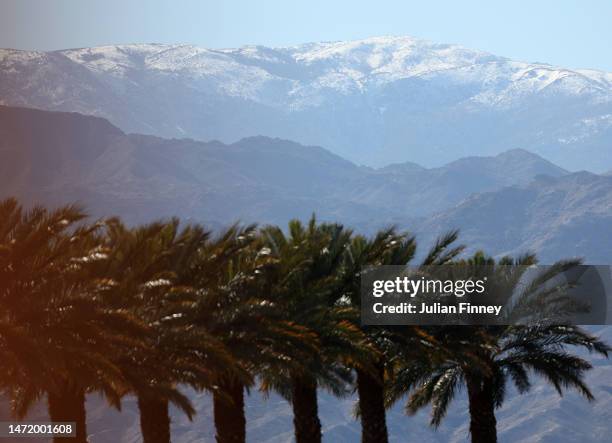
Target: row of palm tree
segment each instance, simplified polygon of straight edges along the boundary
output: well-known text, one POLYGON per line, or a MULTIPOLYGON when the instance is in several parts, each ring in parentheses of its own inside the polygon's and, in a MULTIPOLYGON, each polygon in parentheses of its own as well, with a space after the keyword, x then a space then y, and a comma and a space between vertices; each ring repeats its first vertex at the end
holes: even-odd
MULTIPOLYGON (((235 225, 216 235, 196 224, 182 226, 177 218, 129 228, 116 218, 90 223, 81 209, 73 205, 51 210, 40 207, 26 210, 13 198, 0 203, 0 387, 10 399, 14 415, 23 418, 34 404, 46 397, 51 421, 76 422, 77 439, 56 437, 54 442, 87 442, 85 398, 88 393, 100 393, 117 409, 126 395, 137 396, 143 443, 169 443, 171 438, 170 403, 192 418, 196 413, 184 387, 213 394, 215 434, 219 443, 246 441, 244 397, 250 389, 279 393, 292 405, 296 443, 321 443, 322 436, 316 395, 322 388, 339 396, 358 394, 356 413, 362 425, 362 443, 387 443, 386 408, 405 398, 408 414, 431 404, 433 427, 440 424, 453 397, 462 386, 467 387, 472 442, 487 443, 497 441, 495 411, 503 402, 507 380, 514 381, 520 393, 530 389, 532 373, 542 376, 560 392, 573 387, 590 400, 594 398, 583 380, 590 362, 570 352, 578 346, 607 356, 608 346, 578 327, 543 324, 532 326, 483 326, 391 327, 363 326, 360 322, 360 276, 371 266, 409 264, 415 260, 416 244, 414 237, 390 227, 367 239, 336 223, 290 221, 288 228, 235 225)), ((510 282, 518 282, 526 266, 537 262, 533 255, 495 260, 481 253, 461 259, 462 247, 456 245, 457 231, 441 236, 419 265, 450 265, 469 276, 481 269, 512 269, 510 282)), ((530 287, 532 298, 541 305, 543 295, 559 299, 559 295, 539 290, 548 280, 580 262, 568 261, 556 263, 530 287)))

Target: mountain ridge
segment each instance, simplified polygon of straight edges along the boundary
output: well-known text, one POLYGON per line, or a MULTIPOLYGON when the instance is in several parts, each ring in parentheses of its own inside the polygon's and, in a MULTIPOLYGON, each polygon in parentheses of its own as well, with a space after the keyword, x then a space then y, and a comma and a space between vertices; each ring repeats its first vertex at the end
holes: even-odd
POLYGON ((402 168, 399 173, 392 167, 376 169, 359 166, 323 148, 260 136, 247 138, 230 145, 218 141, 204 142, 191 139, 165 139, 150 135, 126 134, 103 119, 73 114, 0 106, 0 169, 4 193, 18 193, 25 198, 57 203, 60 195, 65 203, 71 199, 89 204, 101 215, 118 214, 134 221, 176 215, 227 223, 239 219, 282 224, 292 217, 306 218, 314 211, 325 218, 355 223, 363 228, 372 229, 377 225, 402 221, 408 217, 426 215, 456 204, 471 193, 500 188, 510 183, 523 183, 540 174, 558 175, 568 173, 536 155, 521 151, 495 157, 479 157, 476 169, 469 162, 456 162, 441 168, 402 168), (133 213, 138 207, 142 214, 133 213))

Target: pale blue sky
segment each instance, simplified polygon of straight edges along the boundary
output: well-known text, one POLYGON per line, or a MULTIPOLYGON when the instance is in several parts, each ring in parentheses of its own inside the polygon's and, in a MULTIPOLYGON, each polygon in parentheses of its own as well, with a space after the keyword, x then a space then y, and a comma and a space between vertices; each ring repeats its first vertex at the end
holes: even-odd
POLYGON ((178 0, 168 1, 132 0, 0 0, 0 47, 44 50, 135 42, 190 43, 213 48, 230 47, 252 44, 283 46, 312 41, 346 40, 381 35, 408 35, 446 43, 456 43, 521 60, 546 62, 568 67, 594 68, 612 71, 612 0, 521 0, 505 1, 487 0, 359 1, 330 0, 290 1, 251 0, 237 1, 178 0))

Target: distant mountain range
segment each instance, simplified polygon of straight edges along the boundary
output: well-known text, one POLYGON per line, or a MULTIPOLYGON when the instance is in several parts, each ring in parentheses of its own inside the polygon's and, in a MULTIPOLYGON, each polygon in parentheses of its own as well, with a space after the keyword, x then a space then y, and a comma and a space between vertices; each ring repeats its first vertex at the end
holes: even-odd
POLYGON ((15 193, 30 201, 39 200, 52 203, 79 199, 101 215, 116 213, 135 221, 156 217, 173 215, 226 222, 236 220, 284 223, 291 217, 307 217, 314 212, 325 218, 360 224, 370 220, 377 225, 426 215, 454 206, 473 193, 496 190, 508 185, 529 183, 537 175, 562 176, 568 172, 541 158, 524 150, 513 150, 491 157, 472 157, 458 160, 442 167, 427 169, 413 163, 396 164, 377 169, 357 166, 320 147, 305 146, 289 141, 264 137, 250 137, 230 145, 219 142, 201 142, 188 139, 168 139, 124 133, 105 120, 73 113, 62 113, 0 106, 0 169, 4 194, 15 193))
POLYGON ((410 160, 429 167, 439 166, 462 157, 473 155, 489 156, 520 147, 541 155, 566 169, 600 172, 612 169, 612 73, 560 68, 541 63, 520 62, 459 46, 433 43, 408 37, 379 37, 356 41, 316 43, 284 48, 249 47, 216 50, 184 45, 126 45, 47 52, 0 50, 0 104, 79 112, 104 117, 123 130, 167 137, 187 137, 233 143, 247 136, 260 135, 289 139, 308 145, 320 145, 356 163, 377 167, 410 160))
POLYGON ((517 253, 532 250, 538 252, 545 262, 569 256, 581 256, 597 264, 612 263, 612 250, 608 235, 612 224, 612 176, 584 172, 570 173, 536 155, 523 150, 512 150, 493 157, 467 157, 441 167, 428 169, 413 163, 396 164, 377 169, 358 166, 324 149, 266 137, 251 137, 229 145, 218 142, 201 142, 188 139, 169 139, 124 133, 104 119, 80 115, 0 106, 0 198, 15 194, 26 201, 53 204, 80 201, 96 216, 120 215, 132 223, 176 215, 186 220, 201 221, 215 228, 236 221, 285 224, 291 218, 307 218, 313 213, 323 220, 339 221, 366 233, 391 224, 417 232, 422 245, 429 245, 436 236, 449 229, 460 228, 462 241, 472 249, 481 248, 492 254, 517 253))

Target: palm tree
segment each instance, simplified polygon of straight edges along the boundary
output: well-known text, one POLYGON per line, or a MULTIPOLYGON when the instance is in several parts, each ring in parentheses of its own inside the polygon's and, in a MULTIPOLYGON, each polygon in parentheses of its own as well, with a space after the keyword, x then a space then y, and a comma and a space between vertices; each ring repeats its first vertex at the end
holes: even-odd
POLYGON ((224 344, 204 329, 194 327, 192 321, 198 309, 198 295, 194 287, 189 286, 181 274, 187 271, 208 240, 209 233, 198 226, 188 226, 179 231, 179 222, 176 218, 168 222, 156 222, 130 229, 116 219, 108 222, 105 239, 105 247, 108 258, 97 271, 101 277, 110 278, 113 282, 103 294, 104 304, 115 309, 125 309, 142 319, 148 325, 150 332, 146 348, 132 349, 115 356, 115 361, 129 385, 129 390, 138 396, 142 434, 144 443, 168 443, 170 439, 169 403, 174 404, 191 419, 196 412, 190 401, 178 388, 178 384, 186 384, 201 389, 214 387, 220 372, 229 373, 236 364, 224 344))
MULTIPOLYGON (((364 362, 357 361, 355 367, 357 392, 359 397, 358 410, 362 428, 361 439, 363 443, 387 443, 388 437, 384 400, 384 384, 385 362, 392 349, 394 342, 388 329, 364 326, 363 329, 376 352, 364 362)), ((396 233, 394 228, 378 231, 375 237, 369 240, 362 236, 354 236, 345 254, 343 270, 346 280, 343 295, 349 296, 352 306, 361 306, 361 275, 369 266, 388 265, 405 265, 413 258, 416 247, 415 237, 396 233)))
POLYGON ((273 256, 278 257, 279 265, 272 289, 273 299, 279 303, 287 319, 305 327, 317 336, 318 346, 317 352, 309 352, 299 363, 262 374, 262 387, 264 391, 274 389, 290 401, 293 408, 296 443, 317 443, 321 441, 321 424, 318 417, 317 388, 322 386, 337 395, 345 395, 347 385, 352 380, 349 362, 356 359, 363 359, 372 351, 363 333, 356 325, 359 313, 352 305, 338 301, 338 288, 341 283, 340 270, 345 250, 350 240, 351 232, 336 224, 317 224, 314 216, 305 227, 298 221, 290 222, 287 236, 277 226, 263 229, 262 234, 273 256))
MULTIPOLYGON (((113 404, 118 405, 124 381, 119 370, 109 358, 121 348, 137 345, 137 339, 143 330, 142 325, 132 317, 123 312, 107 309, 99 303, 95 295, 98 287, 97 282, 88 276, 87 266, 98 259, 95 237, 97 226, 82 225, 85 214, 77 207, 67 206, 51 211, 38 206, 26 212, 13 198, 0 203, 0 304, 3 314, 3 350, 13 357, 5 360, 15 366, 3 368, 9 372, 9 380, 13 382, 8 388, 13 401, 13 409, 16 416, 23 417, 34 402, 46 394, 51 421, 76 421, 76 442, 86 442, 85 392, 102 391, 113 404), (16 349, 25 344, 28 351, 16 349)), ((64 441, 60 436, 53 441, 64 441)))
MULTIPOLYGON (((388 435, 386 423, 384 385, 385 373, 388 361, 392 360, 399 348, 412 350, 416 358, 428 351, 420 345, 422 338, 413 328, 406 327, 399 329, 363 326, 364 331, 375 352, 371 357, 364 361, 356 361, 355 365, 357 392, 359 397, 358 410, 362 428, 362 443, 384 443, 388 441, 388 435)), ((371 240, 361 236, 355 236, 346 251, 343 267, 345 282, 341 294, 349 298, 352 305, 361 307, 361 276, 369 267, 390 265, 395 266, 405 266, 414 258, 416 247, 415 238, 405 233, 397 233, 394 227, 380 230, 371 240)), ((462 251, 462 246, 452 247, 457 238, 458 233, 453 231, 439 238, 424 260, 423 265, 445 264, 462 251)))
POLYGON ((220 372, 213 389, 214 417, 217 442, 244 442, 246 438, 246 420, 244 410, 244 387, 253 384, 252 375, 246 364, 253 345, 254 333, 258 326, 253 324, 254 316, 249 315, 250 309, 255 307, 249 290, 254 270, 241 262, 249 256, 253 235, 254 227, 241 228, 235 225, 222 232, 218 237, 200 244, 192 261, 180 270, 180 279, 194 287, 197 293, 196 308, 188 321, 198 330, 203 330, 220 340, 235 360, 235 369, 220 372))
POLYGON ((314 346, 314 340, 305 328, 284 319, 278 305, 268 297, 270 281, 269 277, 276 265, 276 261, 261 243, 253 226, 241 227, 236 225, 229 228, 213 239, 209 239, 203 247, 199 249, 196 259, 188 266, 182 266, 181 279, 193 285, 197 292, 197 307, 189 321, 194 327, 199 328, 216 337, 225 345, 237 363, 237 369, 221 373, 213 389, 214 413, 217 442, 244 442, 246 438, 246 422, 244 410, 244 391, 254 383, 255 375, 261 371, 273 371, 280 365, 286 367, 290 361, 300 361, 300 350, 314 346))
MULTIPOLYGON (((495 409, 503 404, 507 383, 510 379, 522 394, 531 388, 530 373, 539 375, 552 384, 561 396, 565 389, 573 388, 590 400, 594 398, 584 380, 584 374, 592 367, 588 361, 571 353, 567 347, 579 347, 607 356, 610 349, 607 345, 577 326, 552 325, 546 320, 530 326, 474 326, 434 327, 428 328, 431 342, 437 346, 436 358, 406 361, 398 370, 388 392, 387 405, 392 404, 413 389, 407 404, 407 411, 412 414, 428 404, 432 404, 431 424, 436 427, 440 424, 457 390, 463 385, 467 386, 472 443, 493 443, 497 441, 495 409)), ((530 254, 517 259, 503 258, 498 263, 478 252, 474 257, 458 262, 455 269, 467 276, 483 272, 490 274, 489 281, 498 286, 488 292, 507 302, 517 288, 528 266, 536 262, 535 257, 530 254)), ((578 265, 580 261, 560 261, 536 276, 523 290, 515 309, 527 314, 535 305, 546 310, 547 305, 572 309, 576 308, 575 303, 564 293, 573 283, 555 284, 552 290, 546 285, 560 274, 578 265)), ((511 317, 517 313, 508 312, 511 317)))

